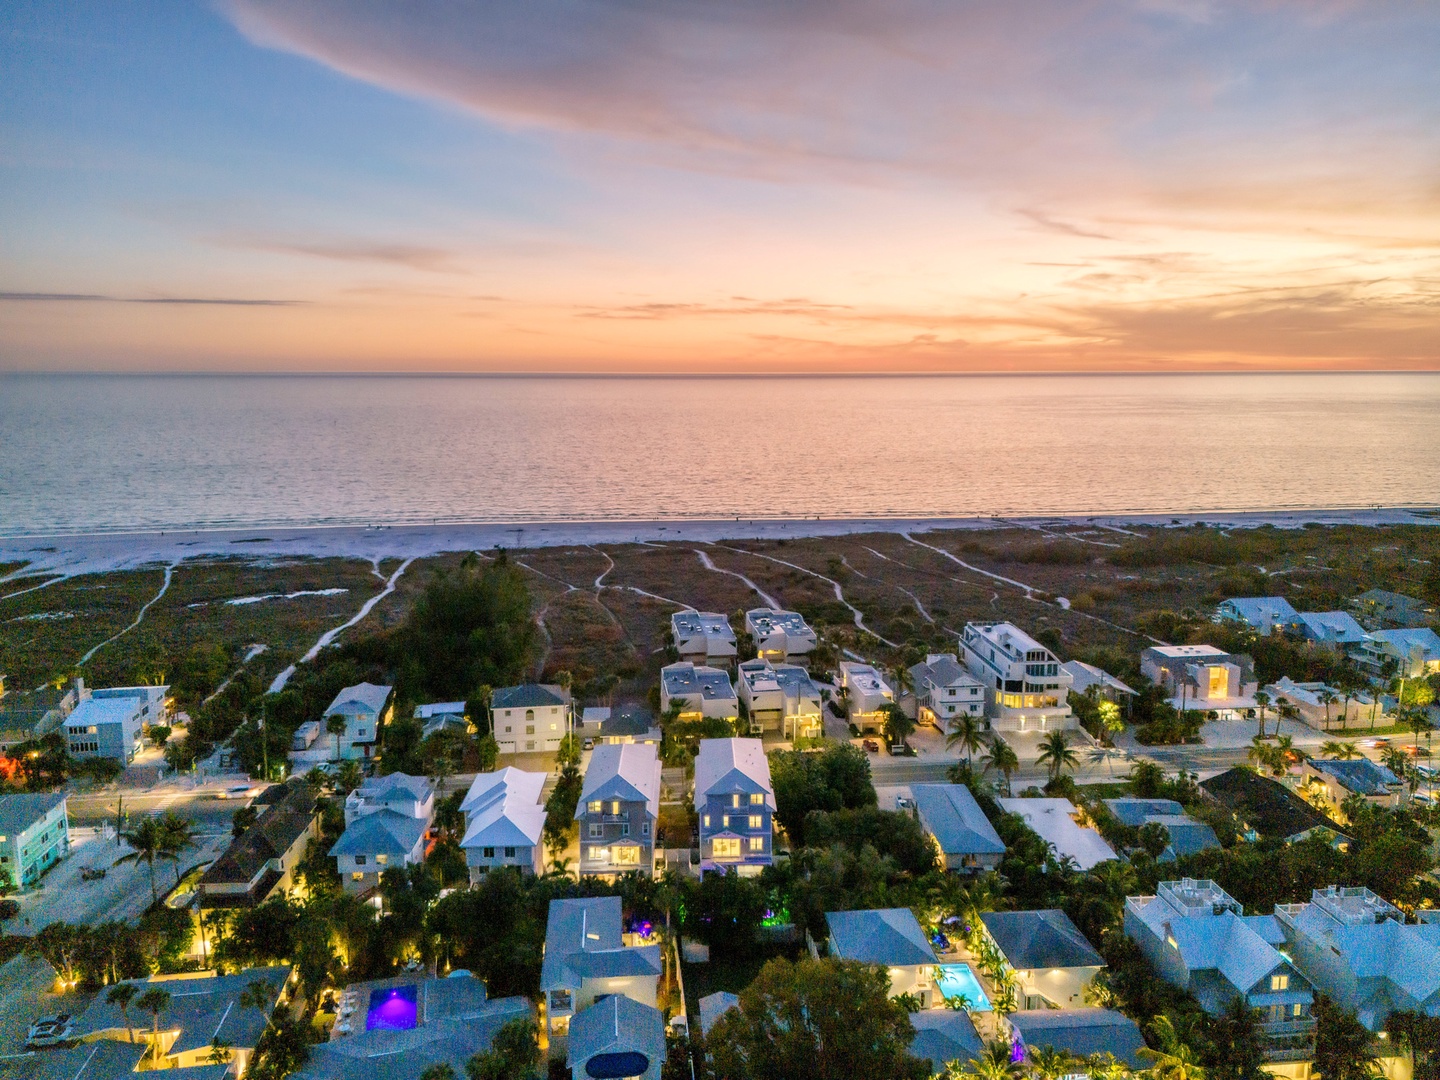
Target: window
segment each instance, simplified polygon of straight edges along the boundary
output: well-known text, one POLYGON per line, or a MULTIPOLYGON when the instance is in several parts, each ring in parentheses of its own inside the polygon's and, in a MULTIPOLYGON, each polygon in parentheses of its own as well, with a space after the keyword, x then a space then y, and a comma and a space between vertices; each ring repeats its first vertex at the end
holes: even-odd
POLYGON ((362 855, 356 855, 355 858, 355 865, 366 865, 366 856, 362 855))
POLYGON ((763 793, 752 793, 749 798, 750 805, 764 805, 765 797, 763 793))
POLYGON ((722 816, 722 828, 728 828, 730 824, 730 818, 728 814, 722 816))
POLYGON ((1297 1017, 1301 1017, 1303 1007, 1301 1003, 1298 1002, 1293 1004, 1292 1009, 1292 1016, 1297 1017))
POLYGON ((376 863, 379 865, 386 865, 388 862, 388 855, 384 854, 377 854, 376 859, 376 863))
POLYGON ((711 817, 708 813, 702 816, 702 823, 704 827, 709 828, 711 824, 711 817))
POLYGON ((509 725, 504 727, 504 732, 508 734, 512 732, 513 728, 509 725))
POLYGON ((621 812, 621 803, 617 800, 611 801, 611 808, 610 813, 613 815, 619 815, 621 812))
POLYGON ((534 724, 527 724, 525 732, 528 735, 534 735, 536 730, 536 729, 534 724))
POLYGON ((602 846, 592 846, 588 848, 588 859, 596 861, 604 861, 608 860, 609 852, 607 848, 602 846))
POLYGON ((763 819, 762 815, 750 815, 748 819, 748 827, 753 830, 760 830, 763 826, 763 819))
POLYGON ((589 838, 595 839, 603 836, 603 825, 598 823, 593 823, 589 825, 589 838))
POLYGON ((352 872, 351 876, 351 880, 355 882, 363 881, 364 876, 363 872, 352 872))
POLYGON ((535 713, 533 709, 527 709, 525 713, 525 720, 527 724, 533 725, 535 718, 535 713))
POLYGON ((738 838, 718 838, 713 841, 713 858, 738 858, 740 854, 740 842, 738 838))
POLYGON ((516 847, 510 846, 504 849, 506 859, 507 858, 515 858, 516 847))
POLYGON ((623 822, 620 827, 620 835, 627 838, 630 834, 630 822, 623 822))
POLYGON ((732 807, 740 807, 740 796, 738 793, 732 795, 732 799, 731 804, 732 807))
POLYGON ((526 742, 526 751, 534 751, 536 746, 535 741, 531 740, 526 742))
POLYGON ((647 821, 642 823, 641 831, 642 835, 648 837, 650 834, 650 823, 647 821))
POLYGON ((749 849, 752 853, 764 851, 764 837, 760 836, 754 836, 749 838, 749 849))
POLYGON ((617 846, 612 849, 612 862, 618 865, 639 865, 640 857, 640 848, 636 846, 617 846))
POLYGON ((602 802, 599 800, 592 800, 587 803, 587 811, 591 813, 600 813, 602 810, 602 802))
POLYGON ((553 731, 557 730, 557 724, 553 722, 550 725, 550 730, 553 731))
POLYGON ((1284 991, 1288 989, 1288 974, 1277 974, 1271 976, 1270 983, 1270 987, 1272 991, 1284 991))
POLYGON ((356 736, 357 739, 364 739, 367 735, 367 729, 361 728, 357 729, 356 736))
POLYGON ((495 847, 483 847, 483 857, 489 859, 494 858, 495 854, 495 847))

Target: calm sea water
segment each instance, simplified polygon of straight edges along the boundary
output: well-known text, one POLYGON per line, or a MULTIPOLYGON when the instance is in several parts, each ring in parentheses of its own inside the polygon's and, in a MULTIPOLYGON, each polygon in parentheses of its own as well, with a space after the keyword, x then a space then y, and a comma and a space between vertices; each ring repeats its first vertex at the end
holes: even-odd
POLYGON ((1440 503, 1440 375, 1287 375, 847 377, 802 378, 216 377, 0 376, 0 533, 11 535, 190 527, 736 517, 957 516, 1359 507, 1440 503))

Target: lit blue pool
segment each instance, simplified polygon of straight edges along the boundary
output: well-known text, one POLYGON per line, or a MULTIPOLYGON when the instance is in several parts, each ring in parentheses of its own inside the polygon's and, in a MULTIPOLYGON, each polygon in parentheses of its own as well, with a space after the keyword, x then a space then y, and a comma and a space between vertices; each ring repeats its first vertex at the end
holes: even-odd
POLYGON ((939 965, 936 984, 941 994, 947 999, 962 995, 968 999, 971 1011, 990 1011, 991 1005, 976 976, 970 967, 963 963, 939 965))
POLYGON ((417 988, 414 984, 388 988, 375 989, 371 992, 366 1021, 366 1030, 408 1030, 417 1026, 418 1015, 417 1000, 417 988))

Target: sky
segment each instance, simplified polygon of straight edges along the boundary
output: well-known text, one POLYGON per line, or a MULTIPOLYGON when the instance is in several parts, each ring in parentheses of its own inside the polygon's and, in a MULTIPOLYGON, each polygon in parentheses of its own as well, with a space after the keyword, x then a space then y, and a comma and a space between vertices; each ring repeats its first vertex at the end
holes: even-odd
POLYGON ((10 0, 0 7, 0 370, 798 372, 1438 369, 1440 356, 1440 4, 1363 0, 743 0, 221 0, 213 3, 10 0))

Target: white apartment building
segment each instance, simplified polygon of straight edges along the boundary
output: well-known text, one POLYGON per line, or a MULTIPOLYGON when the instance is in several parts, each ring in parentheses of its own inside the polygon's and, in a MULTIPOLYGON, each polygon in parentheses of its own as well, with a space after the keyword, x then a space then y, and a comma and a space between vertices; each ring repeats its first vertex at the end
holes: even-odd
POLYGON ((965 665, 986 690, 986 712, 994 729, 1004 731, 1047 731, 1077 726, 1067 700, 1074 678, 1062 669, 1058 656, 1010 622, 996 623, 967 623, 960 641, 965 665))
POLYGON ((716 668, 696 665, 686 660, 661 668, 661 710, 666 713, 678 702, 681 708, 680 720, 697 720, 703 718, 734 720, 738 718, 738 698, 728 672, 716 668))
POLYGON ((671 633, 681 660, 708 667, 730 667, 735 663, 737 652, 736 635, 725 615, 711 612, 681 611, 671 615, 671 633))
POLYGON ((864 732, 878 732, 883 729, 886 719, 887 707, 895 703, 895 694, 876 668, 868 664, 848 661, 840 663, 838 684, 845 696, 849 722, 864 732))
POLYGON ((766 660, 758 659, 739 664, 739 696, 748 713, 750 734, 773 731, 788 739, 817 736, 823 733, 821 694, 803 667, 785 664, 773 665, 766 660))
POLYGON ((746 630, 752 637, 759 659, 775 662, 804 657, 816 647, 818 637, 799 613, 769 608, 759 608, 748 611, 745 618, 746 630))
POLYGON ((88 690, 79 678, 76 684, 77 705, 63 721, 68 752, 77 759, 110 758, 124 765, 132 761, 140 749, 143 729, 150 724, 166 724, 168 686, 137 686, 88 690))

